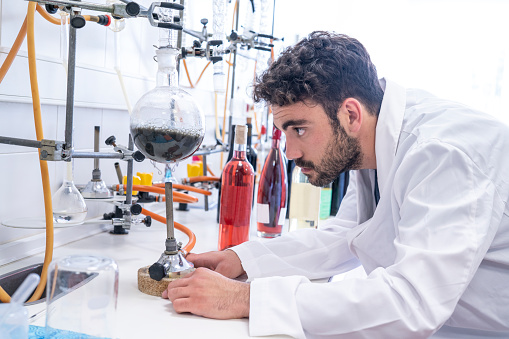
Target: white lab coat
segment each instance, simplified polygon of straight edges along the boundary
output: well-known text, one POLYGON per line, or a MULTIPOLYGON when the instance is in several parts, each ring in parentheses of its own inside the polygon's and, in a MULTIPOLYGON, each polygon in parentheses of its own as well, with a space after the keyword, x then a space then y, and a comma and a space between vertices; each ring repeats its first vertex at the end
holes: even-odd
POLYGON ((376 153, 380 200, 376 210, 373 196, 374 170, 352 171, 349 188, 336 217, 317 229, 296 231, 264 243, 253 241, 232 248, 239 256, 251 282, 249 329, 252 336, 284 334, 299 338, 428 338, 473 338, 492 337, 509 338, 509 128, 493 118, 458 104, 442 100, 422 91, 405 89, 383 78, 384 97, 376 129, 376 153), (360 262, 368 277, 347 279, 331 283, 311 283, 309 279, 328 277, 355 268, 360 262))

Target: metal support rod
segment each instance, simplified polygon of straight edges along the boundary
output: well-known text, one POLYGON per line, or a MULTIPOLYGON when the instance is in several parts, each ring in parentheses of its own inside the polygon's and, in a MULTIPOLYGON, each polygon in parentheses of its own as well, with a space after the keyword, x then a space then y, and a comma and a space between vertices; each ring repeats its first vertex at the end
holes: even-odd
MULTIPOLYGON (((233 100, 235 89, 235 79, 236 63, 237 53, 237 49, 235 48, 233 52, 233 64, 232 69, 233 67, 232 74, 232 82, 231 93, 231 97, 233 100)), ((239 16, 239 9, 240 5, 238 2, 236 10, 236 16, 235 31, 238 32, 239 16)))
POLYGON ((51 4, 59 6, 69 7, 74 5, 74 6, 85 9, 109 13, 114 13, 114 9, 115 9, 113 5, 106 5, 102 4, 85 2, 81 2, 81 0, 49 0, 45 1, 39 0, 33 0, 33 1, 46 4, 51 4))
POLYGON ((208 155, 214 153, 218 153, 226 151, 225 147, 218 147, 220 148, 212 149, 205 149, 199 150, 194 153, 193 152, 193 156, 204 155, 208 155))
POLYGON ((166 208, 166 212, 167 234, 167 238, 170 239, 174 239, 174 229, 173 208, 173 203, 172 186, 172 182, 168 181, 166 182, 165 183, 165 192, 166 208))
MULTIPOLYGON (((206 155, 204 155, 202 156, 203 174, 205 176, 207 176, 207 164, 206 155)), ((209 206, 208 196, 206 194, 204 197, 204 210, 208 212, 209 206)))
MULTIPOLYGON (((127 166, 126 195, 126 204, 131 205, 132 201, 133 181, 133 164, 134 160, 130 158, 127 162, 127 166)), ((128 149, 132 151, 134 149, 134 145, 133 140, 130 134, 129 135, 128 149)))
POLYGON ((117 152, 103 153, 105 152, 72 152, 72 158, 91 158, 96 159, 100 158, 107 159, 123 159, 127 156, 125 154, 117 152))
POLYGON ((0 136, 0 143, 5 144, 15 145, 29 147, 37 148, 41 148, 42 144, 41 141, 39 141, 24 139, 15 138, 5 137, 0 136))
MULTIPOLYGON (((236 65, 237 49, 234 49, 233 53, 232 78, 231 95, 231 99, 235 98, 234 97, 235 89, 235 73, 236 65)), ((234 132, 232 131, 233 113, 235 112, 231 112, 230 116, 229 114, 228 131, 229 135, 234 132)), ((239 11, 240 3, 237 3, 236 12, 236 16, 235 31, 238 31, 239 15, 239 11)), ((224 94, 227 95, 227 93, 224 94)), ((230 103, 231 105, 231 100, 230 103)))
MULTIPOLYGON (((183 37, 182 30, 178 30, 177 35, 177 49, 180 53, 180 51, 182 47, 182 43, 183 37)), ((180 59, 182 58, 177 58, 176 68, 177 74, 180 74, 180 59)), ((180 19, 180 23, 183 27, 183 11, 178 11, 180 19)), ((184 0, 180 0, 180 4, 183 5, 184 5, 184 0)), ((176 80, 180 82, 180 79, 178 79, 176 80)))
MULTIPOLYGON (((100 130, 100 126, 95 126, 94 129, 94 152, 97 153, 99 152, 99 146, 100 130)), ((99 168, 99 158, 94 158, 94 169, 98 170, 99 168)))
POLYGON ((114 164, 118 180, 120 185, 124 184, 123 183, 123 177, 122 172, 120 166, 118 162, 117 162, 114 164))
MULTIPOLYGON (((69 162, 71 160, 71 156, 73 141, 72 139, 73 135, 73 119, 74 97, 75 74, 76 60, 76 29, 71 25, 69 25, 69 41, 68 64, 67 92, 66 103, 66 112, 65 135, 64 153, 61 157, 69 162)), ((71 11, 70 16, 71 22, 75 15, 74 11, 71 11)))

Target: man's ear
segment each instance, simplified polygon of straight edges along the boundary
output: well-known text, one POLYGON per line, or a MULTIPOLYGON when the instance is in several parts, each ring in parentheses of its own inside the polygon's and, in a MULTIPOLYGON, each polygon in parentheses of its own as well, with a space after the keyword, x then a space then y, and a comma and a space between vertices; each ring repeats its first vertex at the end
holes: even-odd
POLYGON ((360 130, 363 120, 363 114, 364 112, 363 107, 359 101, 354 98, 348 98, 343 101, 338 111, 338 117, 340 124, 344 129, 349 136, 356 136, 360 130))

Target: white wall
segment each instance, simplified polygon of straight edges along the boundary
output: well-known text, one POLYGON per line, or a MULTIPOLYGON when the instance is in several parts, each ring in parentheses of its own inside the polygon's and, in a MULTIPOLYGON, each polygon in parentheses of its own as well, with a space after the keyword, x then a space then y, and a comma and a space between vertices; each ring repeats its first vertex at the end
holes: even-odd
POLYGON ((276 5, 275 34, 285 36, 288 44, 294 43, 296 36, 304 37, 313 30, 329 30, 347 34, 358 39, 368 50, 380 76, 389 78, 404 86, 421 88, 439 96, 467 104, 491 114, 509 124, 509 28, 507 14, 509 10, 509 1, 502 0, 319 0, 311 3, 304 0, 277 0, 276 5))
MULTIPOLYGON (((155 74, 158 66, 154 60, 154 45, 158 45, 159 30, 149 25, 147 18, 127 19, 125 29, 119 33, 89 21, 84 28, 77 31, 77 61, 75 91, 74 130, 73 140, 76 151, 93 151, 94 126, 101 126, 101 152, 112 152, 111 148, 102 142, 109 136, 115 134, 118 144, 128 145, 129 115, 126 102, 133 106, 142 95, 155 86, 155 74), (122 92, 119 79, 114 69, 115 64, 113 47, 114 34, 119 34, 120 67, 128 96, 127 101, 122 92)), ((43 196, 37 149, 25 147, 0 144, 0 177, 3 183, 3 193, 0 197, 0 221, 24 218, 38 218, 43 221, 44 213, 43 196)), ((35 13, 35 36, 38 82, 42 107, 44 138, 64 141, 65 127, 66 74, 60 55, 60 27, 50 23, 35 13)), ((28 68, 26 38, 12 66, 0 86, 0 136, 36 140, 28 68)), ((0 64, 4 61, 16 37, 27 12, 28 1, 0 0, 0 64)), ((191 93, 204 112, 206 119, 206 136, 203 144, 210 145, 216 144, 214 132, 216 120, 211 65, 206 70, 198 86, 192 90, 182 67, 181 74, 181 87, 191 93)), ((0 257, 0 265, 7 261, 12 246, 25 241, 42 250, 44 246, 44 230, 13 228, 0 225, 0 257)), ((208 0, 186 0, 185 27, 201 31, 200 18, 209 18, 209 32, 212 32, 212 2, 208 0)), ((76 184, 86 184, 91 178, 94 163, 92 159, 76 159, 74 165, 74 180, 76 184)), ((48 162, 52 192, 56 191, 62 184, 65 162, 48 162)), ((161 180, 164 175, 164 165, 146 161, 135 164, 134 172, 154 172, 154 180, 161 180)), ((118 183, 113 163, 119 160, 100 159, 100 165, 103 180, 109 185, 118 183)), ((242 80, 243 76, 252 80, 254 61, 239 60, 239 71, 235 80, 243 86, 250 81, 242 80)), ((187 63, 192 83, 196 81, 208 61, 189 57, 187 63)), ((89 202, 89 218, 112 210, 112 205, 89 202)), ((220 174, 220 154, 213 154, 206 159, 216 176, 220 174)), ((220 93, 217 100, 218 122, 222 125, 225 95, 220 93)), ((228 4, 228 17, 226 21, 226 33, 231 31, 233 4, 228 4)), ((186 176, 186 164, 190 161, 184 161, 177 167, 176 176, 181 178, 186 176)), ((190 46, 193 38, 189 36, 184 39, 185 46, 190 46)), ((123 174, 127 172, 126 162, 120 161, 123 174)), ((138 2, 147 7, 151 2, 146 0, 138 2)), ((247 0, 241 0, 241 9, 245 9, 247 0)), ((98 14, 84 10, 83 14, 98 14)))

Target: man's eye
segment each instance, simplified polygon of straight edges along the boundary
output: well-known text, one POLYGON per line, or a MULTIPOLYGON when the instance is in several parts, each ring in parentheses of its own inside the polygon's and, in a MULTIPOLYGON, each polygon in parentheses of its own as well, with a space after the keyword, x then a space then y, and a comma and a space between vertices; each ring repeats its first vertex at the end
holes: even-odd
POLYGON ((295 128, 296 133, 300 136, 301 136, 304 134, 305 130, 302 128, 295 128))

